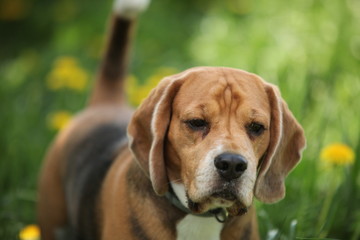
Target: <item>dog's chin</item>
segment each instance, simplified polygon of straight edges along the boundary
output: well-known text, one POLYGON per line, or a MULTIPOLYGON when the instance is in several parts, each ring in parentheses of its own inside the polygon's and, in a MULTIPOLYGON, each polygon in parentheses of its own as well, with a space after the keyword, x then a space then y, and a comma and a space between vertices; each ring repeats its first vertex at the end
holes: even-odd
POLYGON ((193 201, 188 195, 188 206, 190 210, 196 214, 200 214, 214 210, 222 208, 227 210, 228 214, 231 216, 237 216, 242 215, 247 212, 248 206, 244 204, 236 193, 230 189, 224 189, 226 190, 217 191, 213 192, 199 201, 193 201))

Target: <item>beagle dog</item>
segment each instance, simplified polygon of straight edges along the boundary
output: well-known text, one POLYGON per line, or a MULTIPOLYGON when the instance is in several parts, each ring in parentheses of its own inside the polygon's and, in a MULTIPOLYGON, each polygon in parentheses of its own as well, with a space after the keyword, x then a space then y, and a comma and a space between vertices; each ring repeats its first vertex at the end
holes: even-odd
POLYGON ((136 18, 148 5, 148 0, 116 0, 107 48, 88 107, 76 117, 57 137, 48 152, 42 170, 39 182, 38 216, 43 240, 64 239, 124 239, 128 240, 149 239, 259 239, 255 208, 252 204, 254 197, 265 203, 275 203, 285 197, 284 179, 300 160, 305 141, 303 130, 288 108, 277 87, 266 82, 258 76, 241 70, 222 67, 197 67, 163 79, 135 111, 125 105, 123 85, 126 74, 128 54, 136 18))

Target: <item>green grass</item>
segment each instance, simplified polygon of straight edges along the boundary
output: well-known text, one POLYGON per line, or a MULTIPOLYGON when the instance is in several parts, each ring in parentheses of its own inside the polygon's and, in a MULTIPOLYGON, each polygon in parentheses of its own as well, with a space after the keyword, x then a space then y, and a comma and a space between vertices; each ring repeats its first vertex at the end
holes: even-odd
MULTIPOLYGON (((267 205, 256 202, 262 239, 344 239, 355 240, 360 238, 360 108, 360 5, 358 0, 301 0, 285 1, 245 0, 207 1, 203 0, 189 1, 160 0, 152 2, 150 9, 140 19, 131 68, 131 72, 143 82, 161 67, 174 67, 180 71, 193 66, 204 65, 237 67, 258 74, 268 81, 278 85, 291 110, 303 126, 307 137, 307 146, 302 161, 287 179, 287 197, 277 204, 267 205), (319 156, 321 148, 332 142, 343 142, 354 148, 357 158, 352 166, 343 167, 330 171, 321 167, 319 156)), ((106 25, 112 2, 63 0, 55 1, 38 0, 25 2, 27 6, 24 16, 15 20, 6 20, 0 15, 0 239, 17 239, 18 232, 25 225, 36 222, 35 210, 37 177, 45 151, 56 132, 48 127, 47 120, 50 113, 65 110, 75 113, 85 105, 91 84, 82 92, 67 90, 52 91, 47 88, 46 80, 55 60, 62 56, 73 56, 90 76, 94 76, 99 62, 105 36, 106 25)), ((1 10, 5 1, 0 2, 1 10)))

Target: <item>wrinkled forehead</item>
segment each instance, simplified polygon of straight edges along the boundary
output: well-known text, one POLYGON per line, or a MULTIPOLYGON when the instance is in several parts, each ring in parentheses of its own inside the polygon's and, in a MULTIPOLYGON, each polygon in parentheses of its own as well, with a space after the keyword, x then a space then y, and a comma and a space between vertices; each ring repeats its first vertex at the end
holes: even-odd
POLYGON ((180 89, 174 101, 175 105, 186 111, 187 110, 197 108, 206 108, 210 106, 222 108, 226 108, 230 106, 237 105, 247 106, 253 109, 260 111, 268 112, 269 106, 268 96, 265 91, 263 81, 257 76, 240 70, 223 68, 205 68, 207 69, 192 72, 186 76, 186 79, 183 85, 180 89))

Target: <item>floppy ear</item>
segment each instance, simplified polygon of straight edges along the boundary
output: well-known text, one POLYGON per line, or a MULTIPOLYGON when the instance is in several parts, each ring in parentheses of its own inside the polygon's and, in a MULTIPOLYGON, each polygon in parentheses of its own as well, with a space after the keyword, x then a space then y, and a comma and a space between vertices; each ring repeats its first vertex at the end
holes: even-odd
POLYGON ((300 160, 302 151, 305 146, 305 139, 304 132, 302 128, 293 116, 284 100, 281 98, 279 90, 274 86, 270 84, 264 83, 266 91, 268 95, 269 101, 271 108, 270 141, 266 154, 263 156, 255 187, 255 196, 261 201, 265 203, 274 203, 284 198, 285 194, 285 187, 284 182, 287 175, 297 164, 300 160))
POLYGON ((168 190, 168 180, 164 158, 164 142, 171 118, 172 110, 172 103, 175 96, 182 84, 183 80, 178 74, 164 79, 158 85, 143 102, 135 112, 128 126, 128 135, 130 148, 136 160, 142 169, 151 181, 155 192, 159 195, 165 194, 168 190))

